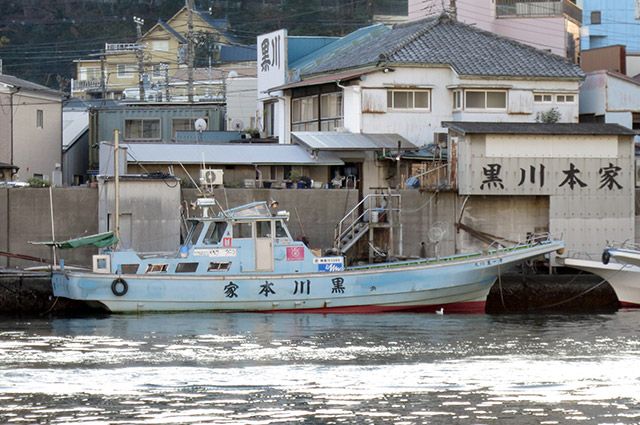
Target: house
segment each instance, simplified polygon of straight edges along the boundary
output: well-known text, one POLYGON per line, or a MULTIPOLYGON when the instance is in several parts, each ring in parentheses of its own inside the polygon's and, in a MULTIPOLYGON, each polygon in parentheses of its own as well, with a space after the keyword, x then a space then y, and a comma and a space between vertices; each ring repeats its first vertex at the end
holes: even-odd
MULTIPOLYGON (((119 99, 125 89, 138 87, 141 76, 139 70, 141 56, 143 61, 143 74, 148 88, 157 85, 162 85, 180 70, 186 67, 186 58, 189 11, 186 5, 167 21, 160 20, 145 33, 140 35, 135 43, 107 43, 103 52, 97 57, 76 60, 77 79, 72 81, 72 96, 87 98, 103 97, 119 99)), ((231 57, 235 62, 251 57, 251 47, 231 46, 221 50, 220 45, 228 45, 235 44, 235 40, 228 30, 228 22, 224 19, 215 19, 207 12, 194 9, 192 15, 194 32, 212 44, 212 59, 215 64, 220 60, 219 56, 224 52, 224 57, 231 57)), ((255 49, 253 49, 253 59, 255 62, 255 49)))
POLYGON ((92 173, 97 174, 99 167, 99 146, 102 141, 113 141, 115 129, 120 130, 120 142, 125 143, 173 143, 177 141, 176 134, 181 131, 195 131, 195 124, 200 118, 208 131, 222 131, 224 127, 224 107, 218 102, 200 102, 196 104, 182 103, 142 103, 129 104, 117 103, 90 109, 89 142, 91 149, 89 155, 89 166, 92 173))
POLYGON ((580 89, 580 122, 617 123, 635 131, 640 130, 640 81, 615 72, 602 70, 588 73, 585 80, 580 89))
POLYGON ((518 0, 462 0, 452 1, 430 0, 408 0, 409 19, 414 20, 436 15, 448 10, 456 15, 457 20, 540 49, 545 50, 569 59, 577 64, 580 56, 580 31, 583 18, 582 10, 576 0, 544 0, 540 1, 518 0))
POLYGON ((635 172, 633 138, 636 132, 616 124, 584 123, 532 123, 446 122, 450 132, 450 142, 452 177, 459 197, 460 213, 454 224, 458 247, 472 248, 500 237, 503 244, 517 239, 526 234, 549 232, 557 238, 563 238, 570 255, 598 255, 608 241, 633 239, 635 235, 635 172))
POLYGON ((37 84, 8 75, 0 75, 0 105, 4 105, 0 110, 0 163, 4 163, 3 170, 3 179, 25 181, 33 177, 58 183, 62 160, 62 93, 37 84))
MULTIPOLYGON (((304 139, 307 132, 341 132, 355 137, 361 134, 397 134, 415 147, 438 143, 446 137, 447 129, 441 126, 441 121, 536 122, 551 114, 561 122, 578 123, 578 102, 579 86, 584 74, 577 66, 558 56, 453 20, 445 15, 393 26, 375 25, 360 29, 340 39, 330 41, 310 53, 295 60, 284 56, 290 41, 285 30, 259 36, 258 83, 264 133, 271 127, 281 143, 289 143, 304 139)), ((382 164, 376 159, 389 149, 370 150, 372 165, 386 167, 379 175, 387 177, 360 182, 364 188, 386 186, 396 187, 410 175, 396 172, 396 164, 382 164)), ((340 157, 346 162, 362 162, 363 158, 340 157)))

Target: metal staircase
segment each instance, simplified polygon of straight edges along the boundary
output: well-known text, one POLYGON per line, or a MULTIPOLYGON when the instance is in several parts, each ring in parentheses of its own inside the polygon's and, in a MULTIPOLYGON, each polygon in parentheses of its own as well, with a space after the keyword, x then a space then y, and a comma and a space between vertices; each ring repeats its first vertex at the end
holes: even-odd
POLYGON ((345 215, 336 226, 334 238, 334 248, 339 252, 344 253, 354 246, 364 235, 368 235, 370 244, 370 257, 373 257, 375 249, 372 244, 374 230, 380 228, 389 228, 387 245, 387 255, 391 255, 396 239, 398 244, 397 255, 402 255, 402 227, 400 219, 401 213, 401 194, 382 193, 384 194, 370 194, 366 196, 345 215), (396 231, 400 236, 395 235, 396 231))

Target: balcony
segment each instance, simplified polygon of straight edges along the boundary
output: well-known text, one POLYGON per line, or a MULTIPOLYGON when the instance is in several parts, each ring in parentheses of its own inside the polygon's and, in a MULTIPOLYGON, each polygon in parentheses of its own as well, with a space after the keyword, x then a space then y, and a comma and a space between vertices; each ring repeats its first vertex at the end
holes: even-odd
POLYGON ((81 80, 77 80, 71 79, 71 92, 88 91, 93 91, 101 89, 101 83, 100 79, 81 80))
POLYGON ((136 43, 105 43, 105 52, 110 53, 123 52, 134 51, 141 47, 141 46, 136 43))
POLYGON ((582 24, 582 9, 573 2, 569 0, 549 0, 545 1, 535 0, 496 0, 496 15, 498 18, 505 17, 547 17, 566 16, 582 24))

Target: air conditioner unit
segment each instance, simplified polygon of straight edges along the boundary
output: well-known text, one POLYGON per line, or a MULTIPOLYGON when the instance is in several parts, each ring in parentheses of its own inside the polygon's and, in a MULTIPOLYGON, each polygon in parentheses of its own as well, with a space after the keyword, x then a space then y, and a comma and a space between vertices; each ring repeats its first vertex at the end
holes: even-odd
POLYGON ((224 171, 220 169, 207 169, 205 170, 201 170, 200 180, 201 184, 206 185, 223 185, 223 179, 224 171))

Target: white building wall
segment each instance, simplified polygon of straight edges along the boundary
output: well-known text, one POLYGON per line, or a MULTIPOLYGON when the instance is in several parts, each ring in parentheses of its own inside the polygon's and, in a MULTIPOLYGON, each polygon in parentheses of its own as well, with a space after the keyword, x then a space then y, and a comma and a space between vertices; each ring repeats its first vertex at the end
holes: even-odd
POLYGON ((252 128, 257 128, 256 116, 257 82, 257 78, 227 78, 226 83, 226 98, 227 106, 226 129, 235 131, 234 124, 238 123, 242 123, 240 130, 244 130, 252 128))
POLYGON ((378 72, 363 76, 360 83, 360 108, 356 106, 354 93, 345 93, 345 127, 351 131, 356 131, 360 120, 362 133, 396 133, 419 145, 432 143, 434 132, 448 132, 441 125, 442 121, 531 122, 535 122, 538 114, 557 107, 561 115, 560 122, 578 122, 579 112, 578 94, 579 82, 562 80, 549 81, 543 80, 531 80, 461 79, 451 68, 407 67, 396 67, 394 72, 378 72), (453 92, 454 88, 503 89, 508 91, 507 107, 504 111, 494 112, 453 111, 453 92), (388 110, 386 94, 388 89, 431 89, 431 107, 429 111, 417 110, 388 110), (538 93, 550 93, 554 95, 554 102, 539 104, 533 102, 533 96, 538 93), (575 96, 575 102, 561 104, 555 102, 555 94, 571 94, 575 96), (511 102, 517 98, 524 101, 511 102))
POLYGON ((360 133, 362 130, 362 110, 361 106, 362 102, 362 91, 360 86, 347 86, 343 91, 344 128, 348 131, 354 133, 360 133))

